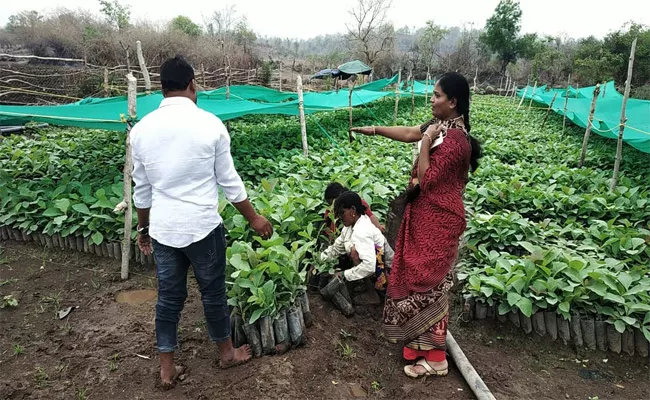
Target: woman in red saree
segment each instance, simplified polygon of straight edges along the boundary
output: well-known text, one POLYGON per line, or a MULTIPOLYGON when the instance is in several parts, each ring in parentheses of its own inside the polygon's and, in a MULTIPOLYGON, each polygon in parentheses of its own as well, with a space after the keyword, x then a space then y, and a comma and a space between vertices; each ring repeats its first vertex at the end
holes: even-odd
POLYGON ((448 292, 453 284, 451 270, 456 260, 460 238, 466 227, 465 211, 462 197, 468 177, 468 172, 476 170, 481 153, 480 143, 470 135, 469 109, 470 103, 470 92, 467 80, 459 73, 447 73, 441 77, 436 85, 432 99, 432 120, 420 126, 410 127, 369 127, 353 128, 354 132, 370 135, 379 135, 403 142, 412 143, 421 141, 419 154, 412 171, 404 214, 397 238, 391 273, 389 277, 384 314, 384 329, 386 339, 391 342, 404 344, 403 353, 404 359, 415 362, 403 369, 409 377, 444 376, 448 371, 446 356, 446 335, 448 319, 448 292))

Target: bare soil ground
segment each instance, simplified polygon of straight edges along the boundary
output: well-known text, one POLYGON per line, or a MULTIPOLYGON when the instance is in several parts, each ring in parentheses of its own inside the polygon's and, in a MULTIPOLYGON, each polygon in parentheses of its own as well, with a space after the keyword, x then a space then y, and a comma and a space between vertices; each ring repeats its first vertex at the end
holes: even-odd
MULTIPOLYGON (((346 318, 316 295, 310 297, 315 323, 309 330, 307 344, 280 356, 266 356, 234 369, 220 370, 216 365, 216 348, 208 340, 199 293, 193 280, 179 330, 181 343, 178 360, 189 367, 187 378, 171 391, 162 391, 156 387, 158 361, 155 349, 154 314, 155 299, 139 304, 117 303, 115 298, 122 291, 156 288, 155 270, 136 269, 128 281, 120 282, 118 262, 85 254, 45 250, 33 244, 3 242, 0 258, 0 294, 14 296, 19 302, 17 307, 0 309, 0 399, 308 399, 386 398, 393 399, 473 399, 472 392, 452 363, 449 376, 442 378, 413 380, 404 376, 399 347, 386 344, 380 336, 381 307, 360 308, 354 317, 346 318), (59 321, 54 312, 67 307, 76 307, 67 318, 59 321)), ((650 372, 647 359, 594 352, 578 354, 568 346, 520 333, 495 321, 462 323, 455 312, 450 329, 467 356, 498 399, 650 399, 650 372)))

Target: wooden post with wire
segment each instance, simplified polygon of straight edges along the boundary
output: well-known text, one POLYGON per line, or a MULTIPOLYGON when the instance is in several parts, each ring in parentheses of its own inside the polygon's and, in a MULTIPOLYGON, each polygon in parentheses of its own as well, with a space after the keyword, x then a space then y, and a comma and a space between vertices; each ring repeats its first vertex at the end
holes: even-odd
POLYGON ((535 81, 533 88, 533 90, 531 94, 531 98, 529 104, 528 109, 529 111, 532 105, 535 93, 537 89, 537 81, 535 81))
POLYGON ((149 73, 146 66, 145 60, 143 54, 141 41, 138 40, 136 43, 136 51, 140 69, 144 79, 145 85, 145 93, 150 95, 151 91, 151 81, 149 73))
POLYGON ((551 112, 552 108, 557 97, 557 92, 555 92, 554 96, 547 110, 547 112, 544 119, 542 124, 541 127, 543 129, 551 112))
POLYGON ((525 99, 525 97, 528 91, 528 86, 526 86, 522 95, 522 97, 517 109, 518 112, 523 103, 525 99))
POLYGON ((400 89, 401 83, 401 68, 398 73, 398 80, 395 89, 395 102, 394 113, 393 124, 396 124, 397 117, 398 113, 400 89))
POLYGON ((590 113, 588 119, 588 121, 584 137, 581 155, 579 163, 579 168, 583 167, 586 155, 588 142, 591 131, 592 130, 593 120, 595 112, 597 99, 599 95, 600 91, 600 84, 601 83, 597 84, 593 94, 593 97, 590 109, 590 113))
POLYGON ((132 225, 132 172, 133 166, 130 139, 130 133, 131 129, 129 120, 136 119, 137 79, 129 72, 127 76, 128 92, 127 90, 128 107, 127 126, 125 142, 125 162, 123 174, 123 193, 124 197, 123 201, 125 209, 124 224, 124 233, 122 243, 121 274, 121 279, 128 279, 129 273, 130 250, 132 241, 131 239, 132 225))
POLYGON ((627 101, 629 97, 633 72, 633 67, 637 42, 637 38, 635 38, 632 43, 628 67, 627 77, 622 105, 619 132, 618 136, 617 149, 615 161, 614 172, 610 188, 612 192, 616 189, 622 156, 623 137, 624 135, 625 125, 627 121, 626 110, 627 101))
POLYGON ((104 93, 104 97, 109 97, 109 79, 108 68, 105 67, 104 70, 104 81, 103 85, 104 93))
POLYGON ((562 133, 566 132, 565 131, 566 125, 566 117, 568 105, 569 94, 569 90, 571 78, 571 74, 569 74, 568 79, 567 88, 565 94, 565 100, 563 112, 563 126, 562 133))
POLYGON ((301 75, 297 75, 297 81, 298 103, 300 120, 301 132, 303 154, 306 158, 308 155, 308 146, 307 137, 305 116, 304 109, 304 105, 303 88, 302 79, 301 75))

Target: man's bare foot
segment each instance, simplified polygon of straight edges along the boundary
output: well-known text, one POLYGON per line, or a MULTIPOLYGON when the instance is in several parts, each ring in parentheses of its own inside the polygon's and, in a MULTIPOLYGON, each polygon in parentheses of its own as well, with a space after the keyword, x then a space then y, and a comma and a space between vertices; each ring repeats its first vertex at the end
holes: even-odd
POLYGON ((249 361, 252 357, 252 351, 250 345, 247 344, 233 350, 230 354, 221 354, 220 360, 219 364, 220 368, 225 369, 240 365, 245 363, 249 361))
POLYGON ((181 365, 173 366, 172 364, 172 368, 164 368, 161 364, 161 370, 160 375, 162 388, 166 390, 173 388, 179 379, 186 371, 186 367, 181 365))

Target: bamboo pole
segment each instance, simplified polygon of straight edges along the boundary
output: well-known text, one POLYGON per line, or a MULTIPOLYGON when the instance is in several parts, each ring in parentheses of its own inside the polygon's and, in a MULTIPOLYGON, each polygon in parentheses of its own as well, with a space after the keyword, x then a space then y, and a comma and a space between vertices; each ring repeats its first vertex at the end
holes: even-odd
POLYGON ((566 132, 565 131, 566 125, 566 118, 568 103, 569 93, 569 89, 571 78, 571 74, 569 74, 568 78, 567 87, 565 95, 565 102, 563 112, 563 126, 562 133, 566 132))
POLYGON ((200 73, 202 81, 202 85, 204 90, 206 89, 206 85, 205 70, 204 65, 202 62, 200 65, 200 73))
POLYGON ((531 107, 533 102, 534 97, 537 87, 537 81, 535 81, 532 93, 531 92, 531 97, 528 108, 530 110, 531 107))
POLYGON ((145 60, 143 54, 141 41, 137 40, 136 43, 136 51, 139 64, 141 72, 143 76, 145 84, 145 93, 150 95, 151 91, 151 81, 149 73, 146 66, 145 60))
POLYGON ((515 82, 513 86, 513 90, 512 97, 513 100, 516 99, 517 89, 518 91, 517 87, 517 83, 515 82))
POLYGON ((398 80, 395 89, 395 102, 394 113, 393 124, 396 124, 397 116, 398 112, 399 100, 400 91, 399 90, 401 83, 401 68, 398 73, 398 80))
POLYGON ((103 86, 104 90, 104 95, 105 97, 109 97, 109 81, 108 70, 105 66, 104 71, 104 82, 103 86))
POLYGON ((283 64, 284 63, 280 62, 279 71, 279 91, 282 91, 282 78, 283 64))
POLYGON ((629 97, 632 77, 633 73, 633 68, 637 39, 636 37, 632 43, 629 60, 627 77, 623 101, 622 105, 619 132, 613 178, 611 184, 611 191, 614 191, 617 185, 622 155, 622 149, 625 126, 627 120, 626 115, 626 105, 629 97))
MULTIPOLYGON (((130 139, 130 125, 127 123, 127 130, 125 142, 125 162, 123 174, 123 190, 125 207, 124 228, 124 234, 122 242, 122 250, 121 277, 123 280, 128 279, 129 273, 129 265, 132 227, 132 207, 131 192, 133 163, 132 159, 130 139)), ((128 103, 128 115, 130 119, 136 119, 136 113, 137 85, 137 79, 129 72, 127 75, 128 89, 127 93, 128 103)))
POLYGON ((518 106, 517 110, 518 112, 523 103, 526 95, 528 91, 528 86, 526 86, 523 95, 522 93, 522 97, 518 106))
POLYGON ((495 398, 471 364, 455 340, 450 331, 447 331, 446 340, 448 350, 458 368, 478 400, 496 400, 495 398))
POLYGON ((302 77, 298 74, 297 79, 298 105, 300 118, 301 134, 302 140, 303 154, 306 158, 308 155, 308 147, 306 127, 304 108, 303 86, 302 81, 302 77))
POLYGON ((583 167, 586 155, 588 142, 592 127, 595 111, 597 100, 600 90, 600 84, 597 84, 595 88, 591 105, 590 109, 590 113, 588 118, 588 122, 584 137, 581 155, 579 163, 579 167, 581 168, 583 167))
POLYGON ((546 123, 551 111, 555 101, 557 97, 557 92, 555 92, 554 96, 547 110, 547 112, 543 121, 542 125, 542 129, 543 129, 546 123))

